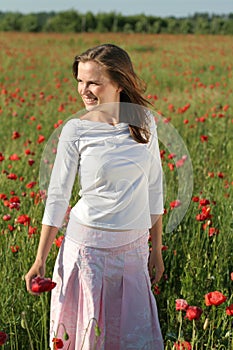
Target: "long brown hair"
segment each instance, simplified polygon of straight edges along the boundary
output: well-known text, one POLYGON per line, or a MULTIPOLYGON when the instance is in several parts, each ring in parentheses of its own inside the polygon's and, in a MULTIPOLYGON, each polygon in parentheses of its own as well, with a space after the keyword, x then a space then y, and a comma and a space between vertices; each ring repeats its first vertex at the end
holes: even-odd
MULTIPOLYGON (((77 80, 79 62, 93 61, 99 64, 105 68, 106 72, 112 81, 116 82, 122 89, 120 93, 120 102, 129 103, 146 107, 149 103, 143 96, 147 85, 136 75, 130 58, 127 52, 121 48, 113 44, 103 44, 92 48, 91 48, 81 54, 76 56, 73 65, 73 74, 76 80, 77 80)), ((140 108, 140 112, 137 111, 137 121, 136 125, 129 124, 130 133, 134 140, 140 143, 146 143, 149 141, 150 133, 146 121, 146 114, 142 113, 142 109, 140 108)), ((136 108, 134 108, 135 112, 136 108)))

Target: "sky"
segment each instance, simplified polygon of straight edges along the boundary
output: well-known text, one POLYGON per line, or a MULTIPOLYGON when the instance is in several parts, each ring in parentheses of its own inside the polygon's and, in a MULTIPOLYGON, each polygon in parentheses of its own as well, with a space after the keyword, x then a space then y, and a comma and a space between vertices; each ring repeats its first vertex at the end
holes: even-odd
POLYGON ((94 14, 101 12, 107 12, 114 11, 124 15, 143 14, 164 17, 172 16, 179 17, 184 17, 192 15, 195 13, 200 13, 219 14, 219 15, 233 13, 233 0, 197 0, 193 1, 189 0, 113 0, 41 0, 37 1, 31 0, 0 0, 0 11, 3 12, 10 11, 14 12, 29 13, 34 12, 34 13, 43 11, 48 12, 53 11, 58 12, 66 10, 73 9, 83 13, 90 11, 94 14))

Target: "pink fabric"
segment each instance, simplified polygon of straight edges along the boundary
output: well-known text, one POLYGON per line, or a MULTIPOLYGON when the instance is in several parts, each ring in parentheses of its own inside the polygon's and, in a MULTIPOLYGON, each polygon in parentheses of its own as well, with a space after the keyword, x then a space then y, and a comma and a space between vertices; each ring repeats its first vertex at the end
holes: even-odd
POLYGON ((120 247, 102 249, 84 246, 67 237, 63 241, 56 261, 53 279, 57 284, 51 295, 51 348, 53 348, 52 341, 53 337, 63 338, 64 326, 69 336, 69 340, 65 341, 63 349, 70 350, 160 350, 164 349, 158 318, 156 302, 151 290, 150 280, 147 267, 148 259, 148 234, 131 243, 120 247), (96 322, 95 317, 102 334, 96 338, 95 331, 96 322))
POLYGON ((68 236, 77 243, 85 246, 89 246, 99 248, 110 248, 122 246, 128 244, 145 235, 148 230, 149 229, 131 230, 117 231, 104 229, 104 230, 97 228, 93 228, 83 225, 78 222, 76 217, 71 212, 68 225, 66 231, 66 236, 68 236))

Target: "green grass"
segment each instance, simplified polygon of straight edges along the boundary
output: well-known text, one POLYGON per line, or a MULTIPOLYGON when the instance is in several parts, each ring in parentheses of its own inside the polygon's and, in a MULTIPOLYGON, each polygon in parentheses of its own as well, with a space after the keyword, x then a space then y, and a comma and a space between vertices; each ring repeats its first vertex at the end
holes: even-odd
MULTIPOLYGON (((164 176, 166 180, 166 194, 163 243, 169 248, 163 252, 165 264, 165 278, 159 284, 160 293, 156 297, 166 350, 174 349, 174 342, 181 338, 190 342, 194 350, 233 349, 232 326, 232 316, 226 315, 225 307, 233 303, 231 273, 233 269, 232 237, 233 231, 232 201, 233 197, 233 103, 233 68, 232 37, 148 35, 116 34, 90 34, 74 35, 1 33, 0 38, 1 45, 0 82, 0 151, 6 159, 0 162, 1 170, 0 178, 1 190, 9 200, 14 192, 20 199, 20 210, 11 209, 0 199, 0 258, 1 274, 0 329, 9 335, 8 341, 2 348, 6 350, 48 350, 49 294, 36 298, 26 293, 24 276, 34 259, 40 234, 28 235, 28 227, 15 222, 20 214, 27 214, 31 219, 30 225, 40 232, 41 222, 44 207, 42 201, 38 202, 40 161, 44 147, 54 129, 54 125, 59 119, 66 120, 70 115, 83 108, 76 91, 77 87, 72 75, 72 64, 74 56, 89 47, 102 42, 113 42, 125 48, 131 56, 137 72, 148 84, 146 95, 153 104, 153 111, 159 111, 175 127, 188 150, 192 164, 194 184, 192 196, 209 199, 212 216, 210 226, 219 230, 218 235, 208 236, 208 228, 203 229, 203 222, 196 221, 196 216, 201 210, 196 202, 191 201, 184 218, 172 232, 166 232, 165 228, 171 215, 170 202, 176 199, 178 186, 185 186, 185 172, 183 183, 178 183, 178 172, 169 170, 168 163, 174 163, 167 158, 172 147, 160 141, 160 148, 165 151, 163 162, 164 176), (190 321, 184 318, 185 314, 175 310, 175 301, 179 298, 185 298, 189 304, 202 307, 203 313, 199 321, 190 321), (228 296, 225 303, 217 307, 206 307, 204 300, 205 294, 217 290, 228 296), (21 158, 17 162, 8 159, 15 152, 21 158), (14 173, 19 177, 15 180, 7 179, 7 173, 14 173), (45 136, 45 142, 39 144, 37 140, 39 135, 45 136), (21 136, 12 140, 13 131, 18 131, 21 136), (11 252, 11 246, 19 246, 18 253, 11 252), (208 135, 208 141, 200 142, 201 135, 208 135), (32 189, 25 186, 32 181, 37 182, 32 189), (9 221, 2 220, 5 214, 12 215, 9 221), (180 110, 189 102, 191 106, 185 111, 180 110), (31 167, 28 163, 29 158, 36 160, 31 167), (32 154, 25 156, 25 149, 30 149, 32 154), (62 103, 65 109, 61 112, 57 111, 62 103), (209 321, 207 328, 203 329, 207 317, 209 321), (14 231, 9 231, 8 224, 14 227, 14 231)), ((51 276, 54 262, 58 249, 54 244, 48 259, 46 276, 51 276)))

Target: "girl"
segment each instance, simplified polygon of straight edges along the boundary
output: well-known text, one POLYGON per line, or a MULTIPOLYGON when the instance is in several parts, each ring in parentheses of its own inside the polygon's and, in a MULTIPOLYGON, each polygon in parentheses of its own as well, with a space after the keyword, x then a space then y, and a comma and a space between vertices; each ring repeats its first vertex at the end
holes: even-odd
POLYGON ((146 107, 148 103, 143 96, 144 87, 134 71, 129 55, 120 47, 110 44, 105 44, 90 49, 75 58, 73 69, 74 76, 78 83, 78 91, 86 108, 82 117, 69 120, 63 128, 59 140, 56 158, 51 176, 42 224, 41 236, 35 261, 25 278, 28 291, 32 293, 31 286, 33 277, 45 275, 46 259, 63 220, 69 203, 75 178, 78 173, 80 185, 79 200, 72 209, 64 240, 58 254, 54 269, 53 279, 57 284, 51 295, 51 336, 50 347, 54 346, 53 337, 62 338, 65 329, 70 339, 63 341, 63 349, 76 350, 87 349, 124 350, 128 349, 141 350, 163 350, 163 344, 155 299, 151 290, 151 278, 155 283, 159 281, 164 271, 161 249, 162 243, 162 218, 163 208, 162 173, 155 121, 146 107), (152 249, 149 257, 148 240, 151 234, 152 249))

